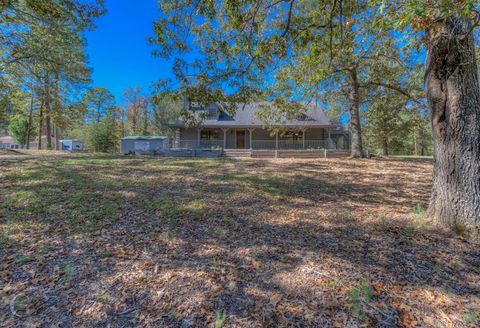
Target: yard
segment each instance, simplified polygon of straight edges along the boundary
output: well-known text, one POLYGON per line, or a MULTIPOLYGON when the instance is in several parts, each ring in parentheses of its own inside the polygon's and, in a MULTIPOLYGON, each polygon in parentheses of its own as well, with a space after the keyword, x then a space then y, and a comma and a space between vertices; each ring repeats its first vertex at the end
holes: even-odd
POLYGON ((461 237, 432 225, 424 214, 430 191, 432 164, 424 160, 357 160, 335 159, 303 160, 241 160, 136 158, 87 155, 72 157, 22 157, 0 160, 0 326, 117 327, 340 327, 375 326, 472 327, 478 325, 480 312, 480 249, 461 237))

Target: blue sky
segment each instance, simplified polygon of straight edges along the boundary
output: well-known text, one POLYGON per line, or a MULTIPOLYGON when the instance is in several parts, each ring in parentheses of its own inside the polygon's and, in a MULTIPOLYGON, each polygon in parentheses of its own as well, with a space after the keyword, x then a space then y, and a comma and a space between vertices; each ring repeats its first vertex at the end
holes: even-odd
POLYGON ((171 64, 160 58, 154 58, 151 54, 152 48, 147 41, 147 37, 153 35, 153 23, 159 15, 157 0, 106 0, 107 13, 97 21, 97 28, 92 32, 85 33, 88 42, 87 49, 90 65, 93 69, 93 86, 106 87, 113 93, 118 103, 122 104, 123 90, 138 85, 146 92, 153 81, 155 82, 162 78, 172 76, 171 64))

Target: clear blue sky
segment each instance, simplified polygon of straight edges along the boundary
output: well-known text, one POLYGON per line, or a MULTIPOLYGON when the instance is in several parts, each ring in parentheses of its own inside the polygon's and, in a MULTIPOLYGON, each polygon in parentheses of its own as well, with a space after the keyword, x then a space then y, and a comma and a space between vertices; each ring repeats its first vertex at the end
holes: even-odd
POLYGON ((159 15, 157 0, 106 0, 107 13, 97 21, 97 29, 86 34, 88 44, 87 49, 90 65, 93 69, 93 86, 106 87, 113 93, 118 103, 122 103, 122 90, 139 85, 146 92, 152 83, 172 75, 171 64, 163 59, 151 57, 152 48, 147 41, 147 37, 153 35, 153 23, 159 15))

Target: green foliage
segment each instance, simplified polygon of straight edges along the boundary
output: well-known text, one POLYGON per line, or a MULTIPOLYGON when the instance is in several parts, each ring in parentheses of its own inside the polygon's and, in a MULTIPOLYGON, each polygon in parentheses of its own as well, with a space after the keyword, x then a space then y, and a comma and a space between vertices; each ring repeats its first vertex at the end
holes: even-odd
POLYGON ((217 328, 222 328, 227 318, 227 314, 225 312, 221 311, 216 311, 215 314, 215 322, 214 327, 217 328))
POLYGON ((360 286, 357 288, 347 291, 347 295, 349 298, 348 305, 353 316, 359 319, 362 319, 364 315, 363 302, 367 302, 371 300, 373 296, 373 289, 367 282, 362 282, 360 286))
POLYGON ((420 204, 416 204, 412 209, 412 211, 417 217, 424 218, 427 216, 427 213, 424 207, 420 204))
POLYGON ((88 122, 98 123, 102 120, 108 115, 110 116, 114 115, 115 103, 115 99, 108 89, 101 87, 96 87, 87 91, 82 97, 82 105, 85 106, 87 117, 88 122))
POLYGON ((181 116, 182 108, 182 103, 174 94, 160 90, 155 93, 151 100, 152 104, 152 122, 153 130, 156 134, 169 136, 173 136, 174 132, 167 125, 174 122, 181 116))
POLYGON ((466 324, 468 324, 475 325, 479 323, 479 320, 477 315, 475 312, 470 310, 470 311, 467 312, 463 314, 463 319, 466 324))
POLYGON ((108 121, 108 119, 98 123, 92 124, 87 127, 86 146, 87 148, 96 152, 113 152, 117 150, 119 142, 119 137, 114 124, 108 121))
POLYGON ((456 222, 452 230, 458 235, 465 238, 474 237, 470 235, 473 233, 473 229, 469 229, 469 228, 465 223, 461 222, 456 222))
POLYGON ((63 269, 63 272, 60 278, 60 282, 63 283, 68 284, 71 282, 73 275, 75 272, 75 267, 71 264, 66 264, 63 269))
POLYGON ((29 263, 31 261, 30 258, 22 254, 19 254, 17 257, 16 262, 17 264, 22 265, 29 263))
POLYGON ((14 138, 15 142, 24 145, 27 143, 27 137, 30 130, 30 141, 37 136, 37 132, 33 124, 30 126, 27 118, 21 115, 16 115, 10 122, 8 129, 8 133, 14 138))
POLYGON ((378 229, 381 231, 385 231, 388 229, 390 222, 389 224, 389 220, 386 215, 381 215, 377 224, 378 229))
POLYGON ((434 268, 435 271, 437 275, 441 278, 445 280, 451 280, 452 278, 449 274, 443 271, 439 264, 436 264, 434 268))
MULTIPOLYGON (((27 1, 14 1, 2 2, 2 7, 0 39, 9 41, 0 43, 0 85, 1 94, 12 94, 19 90, 23 90, 34 98, 32 103, 34 119, 41 127, 43 122, 38 119, 41 106, 43 111, 43 119, 48 119, 54 126, 63 130, 78 116, 74 112, 79 109, 75 104, 77 96, 90 81, 90 70, 87 66, 87 60, 85 52, 85 40, 83 32, 94 27, 94 20, 105 12, 102 0, 31 0, 27 1)), ((4 108, 0 109, 0 121, 4 119, 4 108)))
MULTIPOLYGON (((192 103, 203 105, 210 102, 256 101, 273 100, 276 106, 272 108, 265 106, 260 110, 259 117, 271 131, 275 131, 278 122, 286 117, 294 117, 307 109, 303 102, 318 103, 329 109, 328 115, 336 124, 346 112, 358 113, 362 104, 366 107, 376 102, 375 92, 381 87, 392 91, 384 96, 383 103, 389 104, 388 99, 394 93, 397 98, 395 104, 418 100, 421 81, 407 73, 416 63, 414 59, 419 57, 412 48, 405 48, 402 40, 392 32, 393 27, 388 21, 371 19, 380 6, 389 11, 389 6, 373 1, 327 1, 313 2, 309 0, 287 1, 214 1, 180 2, 173 0, 165 0, 158 5, 162 14, 154 26, 155 36, 150 41, 157 46, 156 54, 169 58, 175 57, 174 73, 180 87, 177 91, 186 101, 187 107, 183 115, 195 123, 192 103), (194 50, 201 53, 194 62, 188 62, 189 53, 194 50), (220 92, 228 89, 228 95, 220 92)), ((383 132, 380 143, 389 143, 397 130, 389 129, 393 125, 400 130, 397 107, 393 116, 390 105, 387 109, 377 103, 377 122, 373 122, 372 137, 383 132)), ((377 147, 379 142, 377 138, 371 142, 377 147)))

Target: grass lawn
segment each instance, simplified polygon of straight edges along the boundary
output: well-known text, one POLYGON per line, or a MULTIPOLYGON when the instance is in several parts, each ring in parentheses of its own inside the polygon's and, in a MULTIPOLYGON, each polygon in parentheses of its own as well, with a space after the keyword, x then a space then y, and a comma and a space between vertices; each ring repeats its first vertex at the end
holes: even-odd
POLYGON ((347 327, 368 326, 473 327, 479 324, 480 306, 480 248, 432 224, 423 212, 429 197, 432 166, 429 160, 243 160, 136 158, 85 155, 73 157, 8 158, 0 161, 0 326, 87 327, 347 327))

